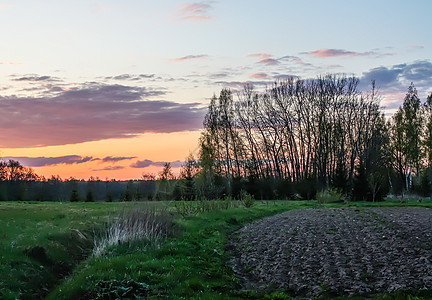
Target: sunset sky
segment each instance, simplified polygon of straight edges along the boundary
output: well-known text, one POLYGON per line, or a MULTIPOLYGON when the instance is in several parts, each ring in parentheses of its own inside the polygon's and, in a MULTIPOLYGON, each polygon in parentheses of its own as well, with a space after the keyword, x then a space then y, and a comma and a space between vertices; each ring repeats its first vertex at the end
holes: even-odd
POLYGON ((176 169, 189 153, 197 154, 198 140, 206 108, 212 95, 224 88, 240 90, 245 82, 251 82, 258 91, 287 76, 312 77, 329 73, 342 73, 359 76, 363 90, 374 80, 383 98, 382 105, 389 114, 400 105, 409 84, 414 83, 423 101, 432 91, 432 0, 335 1, 247 0, 185 2, 181 1, 113 0, 0 0, 0 158, 18 160, 25 166, 33 167, 39 175, 84 178, 94 177, 124 179, 140 178, 143 173, 157 174, 164 162, 171 162, 176 169))

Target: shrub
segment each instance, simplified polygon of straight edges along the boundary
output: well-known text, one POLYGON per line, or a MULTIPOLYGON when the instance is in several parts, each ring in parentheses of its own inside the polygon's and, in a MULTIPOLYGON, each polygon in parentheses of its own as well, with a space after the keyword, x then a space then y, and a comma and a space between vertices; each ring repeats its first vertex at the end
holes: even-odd
POLYGON ((316 199, 320 204, 331 203, 339 202, 343 202, 345 199, 344 195, 338 190, 336 189, 330 189, 317 193, 316 198, 316 199))
POLYGON ((182 200, 175 203, 175 208, 178 213, 183 217, 187 217, 189 216, 198 214, 200 210, 197 204, 197 201, 185 201, 184 199, 180 199, 182 200))
POLYGON ((242 191, 241 196, 241 201, 244 207, 249 208, 253 206, 255 202, 255 200, 252 195, 244 191, 242 191))

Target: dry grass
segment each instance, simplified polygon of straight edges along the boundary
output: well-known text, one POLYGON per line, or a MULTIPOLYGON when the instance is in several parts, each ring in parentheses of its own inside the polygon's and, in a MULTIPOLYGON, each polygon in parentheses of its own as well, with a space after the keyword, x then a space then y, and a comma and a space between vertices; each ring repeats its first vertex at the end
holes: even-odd
POLYGON ((107 230, 102 233, 98 239, 95 239, 95 243, 93 251, 93 255, 97 256, 101 255, 110 247, 116 245, 120 245, 127 242, 144 240, 143 241, 157 242, 167 237, 173 233, 173 216, 166 210, 159 210, 152 206, 142 208, 135 208, 128 211, 125 211, 117 218, 107 226, 107 230))

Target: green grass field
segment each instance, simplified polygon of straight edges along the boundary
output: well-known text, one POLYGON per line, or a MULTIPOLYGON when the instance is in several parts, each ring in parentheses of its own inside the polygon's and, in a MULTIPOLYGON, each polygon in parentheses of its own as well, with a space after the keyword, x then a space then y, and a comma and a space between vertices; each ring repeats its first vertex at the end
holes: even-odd
MULTIPOLYGON (((229 233, 251 221, 281 212, 293 209, 330 206, 347 206, 341 203, 321 205, 313 201, 281 201, 257 202, 250 209, 240 205, 223 210, 213 205, 214 211, 201 213, 184 218, 177 213, 173 203, 157 202, 160 207, 168 207, 175 220, 176 232, 173 236, 158 244, 145 241, 137 241, 110 247, 106 253, 97 257, 91 255, 93 240, 108 221, 119 215, 121 211, 137 205, 145 208, 145 204, 119 203, 0 203, 0 294, 0 299, 33 299, 37 298, 60 299, 87 299, 91 298, 110 299, 125 297, 138 297, 176 299, 205 299, 278 298, 274 296, 241 292, 232 271, 225 263, 229 257, 225 247, 229 233)), ((382 206, 417 205, 432 207, 430 200, 419 203, 413 200, 406 202, 356 203, 347 205, 365 206, 378 205, 382 206)))
POLYGON ((104 223, 121 209, 121 203, 106 203, 102 204, 94 203, 43 203, 39 202, 25 203, 8 202, 0 204, 0 299, 15 299, 19 298, 28 299, 40 298, 44 296, 58 284, 61 279, 68 275, 79 262, 86 258, 93 246, 92 238, 94 233, 101 228, 104 223))

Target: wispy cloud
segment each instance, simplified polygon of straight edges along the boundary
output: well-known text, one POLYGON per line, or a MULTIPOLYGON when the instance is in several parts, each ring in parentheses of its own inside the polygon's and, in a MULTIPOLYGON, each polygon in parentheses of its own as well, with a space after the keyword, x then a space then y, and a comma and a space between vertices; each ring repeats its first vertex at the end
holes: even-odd
POLYGON ((299 76, 290 74, 278 74, 272 77, 277 80, 283 80, 281 81, 294 78, 295 79, 300 78, 299 76))
POLYGON ((304 62, 301 58, 297 56, 287 55, 288 56, 284 56, 279 59, 281 61, 285 61, 296 64, 301 65, 311 65, 309 64, 304 62))
MULTIPOLYGON (((134 163, 130 165, 130 167, 135 168, 145 168, 151 166, 157 166, 162 167, 167 162, 158 161, 154 161, 146 159, 142 160, 139 160, 134 163)), ((171 162, 170 161, 170 165, 175 168, 180 167, 182 166, 183 162, 179 160, 171 162)))
POLYGON ((15 75, 13 75, 11 76, 13 81, 22 81, 35 82, 39 82, 46 81, 44 82, 51 81, 49 82, 56 81, 60 81, 58 78, 50 76, 42 76, 34 74, 27 74, 29 75, 24 75, 20 77, 18 77, 15 75))
POLYGON ((280 63, 277 59, 269 58, 265 58, 258 61, 259 64, 272 65, 276 65, 280 63))
POLYGON ((268 80, 260 80, 262 81, 256 80, 252 80, 254 81, 218 81, 214 83, 217 84, 223 87, 224 88, 228 88, 232 89, 232 92, 241 91, 244 87, 246 85, 251 85, 255 87, 266 87, 272 84, 272 81, 268 80))
POLYGON ((138 81, 144 79, 153 79, 155 78, 155 74, 141 74, 137 75, 127 74, 119 74, 121 75, 111 76, 105 77, 106 80, 110 80, 129 81, 138 81))
POLYGON ((305 63, 300 57, 296 56, 292 56, 290 55, 277 58, 272 57, 272 55, 268 53, 256 53, 254 54, 250 54, 247 56, 252 57, 259 58, 260 60, 256 63, 269 66, 273 66, 282 64, 283 63, 287 63, 299 65, 306 67, 304 66, 312 67, 312 64, 308 63, 305 63))
POLYGON ((250 78, 264 79, 268 78, 268 74, 264 73, 252 73, 254 74, 250 74, 249 77, 250 78))
POLYGON ((148 167, 152 165, 157 166, 163 166, 164 164, 164 162, 154 162, 150 160, 146 159, 144 160, 139 160, 134 163, 130 165, 130 167, 135 168, 144 168, 148 167))
MULTIPOLYGON (((124 138, 133 137, 146 132, 163 133, 197 130, 201 128, 205 110, 200 103, 179 103, 161 100, 150 100, 151 98, 163 96, 166 91, 149 89, 142 87, 113 84, 112 85, 92 82, 78 85, 68 90, 60 88, 58 92, 36 97, 6 96, 0 96, 0 148, 33 147, 70 144, 114 138, 124 138)), ((51 90, 57 90, 56 86, 52 86, 51 90)))
POLYGON ((109 166, 104 168, 98 169, 93 169, 93 171, 113 171, 120 170, 126 168, 123 166, 109 166))
POLYGON ((250 57, 254 57, 264 59, 272 57, 272 55, 268 53, 255 53, 247 55, 250 57))
POLYGON ((77 155, 67 155, 69 156, 51 157, 2 157, 2 160, 6 161, 7 160, 12 160, 19 161, 23 165, 29 167, 39 167, 56 165, 61 164, 70 165, 75 164, 79 164, 87 162, 93 160, 93 157, 89 156, 85 156, 85 157, 77 155))
POLYGON ((394 54, 390 53, 382 53, 374 51, 362 52, 357 52, 340 49, 319 49, 314 51, 306 52, 301 53, 301 54, 305 54, 316 57, 317 58, 324 58, 343 57, 364 56, 371 56, 378 57, 392 55, 394 54))
POLYGON ((202 54, 200 55, 189 55, 177 58, 171 59, 173 61, 180 62, 188 60, 189 60, 206 59, 210 57, 207 55, 202 54))
POLYGON ((312 64, 304 62, 300 57, 296 56, 288 55, 277 58, 271 57, 271 54, 265 53, 256 53, 254 54, 249 54, 250 57, 255 57, 261 59, 256 63, 268 66, 270 66, 283 65, 285 68, 286 63, 298 65, 304 68, 305 67, 309 67, 309 68, 313 67, 316 68, 312 64))
POLYGON ((213 7, 207 2, 197 2, 195 3, 188 3, 180 5, 177 6, 177 11, 175 15, 176 19, 180 20, 205 21, 211 19, 211 16, 209 14, 209 10, 213 7))
POLYGON ((212 79, 216 79, 225 78, 230 76, 230 73, 226 72, 222 72, 218 73, 212 73, 207 76, 212 79))
POLYGON ((126 160, 130 160, 136 158, 136 156, 130 157, 118 157, 108 156, 101 159, 102 162, 116 162, 126 160))
POLYGON ((408 46, 409 48, 418 49, 423 49, 424 47, 425 46, 417 45, 412 45, 408 46))

